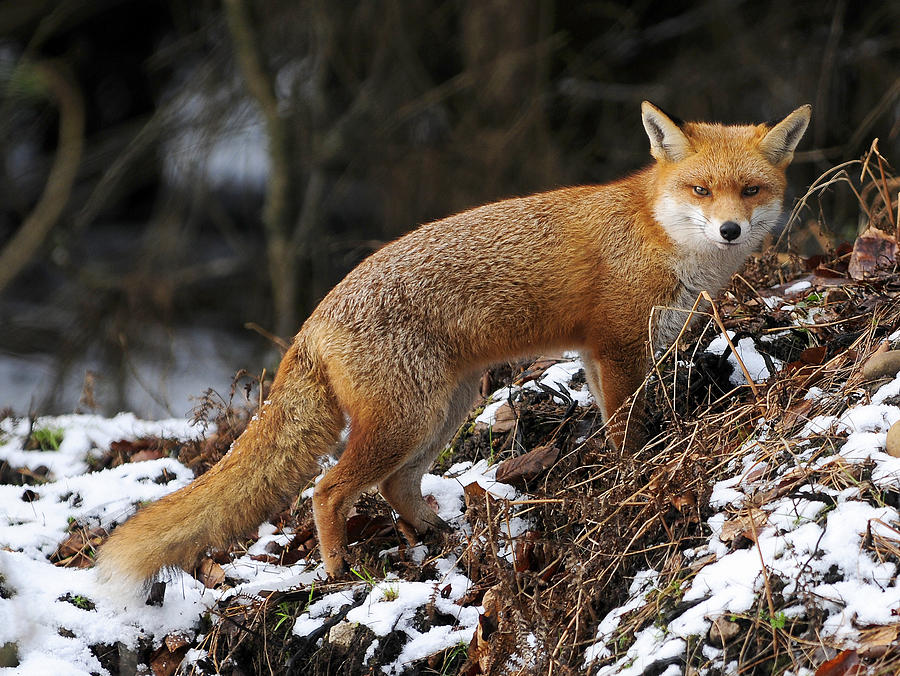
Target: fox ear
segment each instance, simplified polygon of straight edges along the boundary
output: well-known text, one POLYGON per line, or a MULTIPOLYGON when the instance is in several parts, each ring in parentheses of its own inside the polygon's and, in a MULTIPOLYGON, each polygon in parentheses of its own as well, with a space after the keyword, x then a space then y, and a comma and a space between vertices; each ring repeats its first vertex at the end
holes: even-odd
POLYGON ((653 157, 660 161, 678 162, 693 152, 689 141, 677 122, 667 115, 660 109, 649 102, 644 100, 641 107, 643 124, 649 138, 653 157))
POLYGON ((807 104, 796 109, 783 120, 771 128, 759 144, 759 149, 769 162, 776 166, 787 165, 792 160, 794 151, 808 126, 811 115, 811 106, 807 104))

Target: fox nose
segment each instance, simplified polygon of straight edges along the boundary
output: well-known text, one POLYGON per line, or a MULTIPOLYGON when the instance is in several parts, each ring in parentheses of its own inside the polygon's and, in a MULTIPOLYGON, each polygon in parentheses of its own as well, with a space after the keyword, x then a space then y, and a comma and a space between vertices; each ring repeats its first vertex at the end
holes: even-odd
POLYGON ((740 225, 733 221, 725 221, 720 227, 720 233, 723 239, 730 242, 738 238, 741 233, 741 229, 740 225))

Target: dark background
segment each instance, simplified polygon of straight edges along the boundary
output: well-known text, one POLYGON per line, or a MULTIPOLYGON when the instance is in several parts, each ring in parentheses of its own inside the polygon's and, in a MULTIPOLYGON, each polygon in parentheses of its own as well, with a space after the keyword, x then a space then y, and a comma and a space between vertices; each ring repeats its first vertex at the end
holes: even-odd
MULTIPOLYGON (((134 410, 143 415, 186 414, 188 397, 214 384, 225 392, 235 370, 276 366, 277 350, 264 332, 287 338, 326 291, 371 250, 421 223, 491 200, 576 183, 606 181, 650 160, 638 108, 645 98, 686 119, 746 122, 779 119, 803 102, 814 104, 813 121, 789 174, 794 196, 826 169, 862 154, 876 136, 887 159, 900 158, 900 3, 843 1, 569 2, 547 0, 341 1, 5 0, 0 7, 0 405, 21 413, 134 410)), ((833 197, 823 229, 837 237, 851 237, 858 225, 854 206, 839 194, 833 197)), ((824 220, 814 208, 803 220, 824 220)))

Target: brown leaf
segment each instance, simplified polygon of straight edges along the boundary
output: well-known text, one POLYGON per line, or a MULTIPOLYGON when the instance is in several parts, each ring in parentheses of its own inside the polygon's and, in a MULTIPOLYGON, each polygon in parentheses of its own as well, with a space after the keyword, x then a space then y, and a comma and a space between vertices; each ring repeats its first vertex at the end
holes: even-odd
POLYGON ((496 474, 497 481, 513 485, 521 485, 537 476, 552 465, 558 458, 559 450, 553 443, 537 448, 520 456, 508 459, 499 465, 496 474))
POLYGON ((170 634, 165 637, 164 642, 170 652, 174 652, 188 645, 190 640, 185 635, 178 633, 173 634, 170 634))
POLYGON ((810 365, 819 365, 824 362, 827 351, 827 346, 820 346, 810 347, 803 350, 799 356, 799 360, 804 363, 810 365))
POLYGON ((741 536, 755 542, 756 540, 755 533, 757 533, 767 524, 767 515, 763 510, 750 508, 749 513, 742 513, 737 517, 728 521, 723 524, 719 539, 723 542, 729 543, 741 536))
POLYGON ((526 383, 540 378, 545 373, 547 369, 556 364, 567 360, 561 357, 541 357, 535 361, 515 379, 514 384, 521 386, 526 383))
POLYGON ((515 563, 514 567, 515 571, 519 573, 531 570, 537 570, 540 566, 537 555, 536 548, 536 541, 540 538, 541 534, 535 531, 527 531, 521 537, 516 539, 514 549, 515 563))
POLYGON ((484 503, 485 496, 487 493, 485 489, 476 482, 472 482, 464 487, 464 498, 467 509, 468 508, 474 505, 480 505, 484 503))
POLYGON ((670 497, 670 502, 675 509, 682 511, 685 509, 691 509, 695 508, 697 503, 694 491, 689 490, 670 497))
POLYGON ((848 271, 852 279, 863 279, 874 274, 879 267, 890 267, 896 259, 897 251, 897 242, 889 235, 877 229, 870 227, 856 239, 848 266, 848 271))
POLYGON ((763 477, 770 469, 767 463, 762 462, 755 465, 744 475, 743 480, 744 483, 751 483, 763 477))
POLYGON ((165 457, 165 456, 178 445, 174 440, 155 437, 145 437, 134 440, 123 439, 111 442, 109 446, 110 451, 115 457, 111 465, 117 466, 127 462, 137 462, 165 457))
POLYGON ((495 420, 491 427, 494 433, 504 433, 512 430, 516 426, 517 420, 517 414, 507 401, 495 411, 495 420))
POLYGON ((166 457, 166 453, 160 449, 148 449, 140 451, 133 454, 130 459, 131 462, 138 462, 158 459, 166 457))
POLYGON ((799 421, 804 422, 808 420, 808 415, 813 406, 813 400, 809 399, 802 399, 789 407, 784 413, 782 417, 782 425, 786 428, 791 428, 799 421))
POLYGON ((865 669, 859 662, 858 655, 855 650, 844 650, 834 658, 823 663, 816 669, 815 676, 853 676, 864 673, 865 669))
POLYGON ((225 578, 225 574, 223 569, 218 563, 207 557, 202 560, 197 570, 197 578, 207 589, 213 589, 224 582, 225 578))
POLYGON ((713 618, 708 635, 711 644, 717 647, 723 647, 743 632, 741 625, 728 619, 724 616, 713 618))
POLYGON ((59 567, 82 568, 87 568, 92 566, 94 562, 92 556, 97 547, 104 541, 107 536, 106 530, 100 527, 88 529, 77 527, 57 548, 55 552, 50 556, 50 561, 59 567))
POLYGON ((474 676, 480 674, 490 674, 501 673, 499 667, 507 661, 514 639, 507 613, 503 612, 506 607, 503 602, 503 592, 499 585, 487 589, 481 601, 485 611, 479 617, 479 622, 469 646, 467 662, 458 673, 474 676))
POLYGON ((175 650, 170 650, 165 641, 158 649, 151 653, 150 660, 150 667, 153 672, 154 676, 173 676, 188 650, 188 644, 186 643, 175 650))
POLYGON ((389 516, 381 516, 375 517, 365 514, 356 514, 347 519, 347 526, 348 542, 359 541, 374 537, 388 535, 393 529, 393 522, 389 516))
POLYGON ((810 281, 815 285, 825 284, 832 280, 844 279, 844 273, 840 270, 839 270, 823 265, 818 267, 814 271, 814 276, 810 281))
POLYGON ((164 601, 167 584, 165 581, 154 581, 151 585, 148 595, 145 602, 146 605, 157 607, 162 607, 164 601))
POLYGON ((479 617, 478 624, 469 645, 466 665, 460 673, 466 676, 475 676, 490 673, 490 667, 491 647, 489 637, 495 628, 483 615, 479 617))

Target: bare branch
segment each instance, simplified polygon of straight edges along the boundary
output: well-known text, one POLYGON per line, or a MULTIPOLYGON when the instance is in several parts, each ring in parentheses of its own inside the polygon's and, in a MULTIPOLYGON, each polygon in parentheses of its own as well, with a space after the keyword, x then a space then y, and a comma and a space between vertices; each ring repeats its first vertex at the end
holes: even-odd
POLYGON ((59 218, 69 198, 79 167, 83 151, 85 119, 84 103, 80 92, 70 76, 61 67, 45 62, 21 65, 22 73, 34 77, 56 101, 59 109, 59 139, 57 151, 43 192, 37 204, 32 212, 0 253, 0 293, 7 286, 32 258, 59 218))

